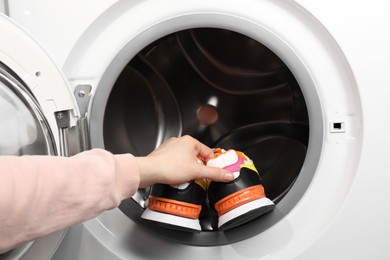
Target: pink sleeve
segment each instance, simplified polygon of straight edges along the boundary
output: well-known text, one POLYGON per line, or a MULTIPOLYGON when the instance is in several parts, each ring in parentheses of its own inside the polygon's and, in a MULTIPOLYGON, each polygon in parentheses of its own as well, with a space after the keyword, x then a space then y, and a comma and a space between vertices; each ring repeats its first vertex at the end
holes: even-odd
POLYGON ((133 195, 139 186, 139 173, 135 158, 131 154, 115 155, 101 149, 93 149, 68 158, 51 156, 0 156, 0 175, 1 179, 0 196, 0 252, 7 250, 22 242, 29 241, 99 215, 103 211, 117 207, 121 201, 133 195))

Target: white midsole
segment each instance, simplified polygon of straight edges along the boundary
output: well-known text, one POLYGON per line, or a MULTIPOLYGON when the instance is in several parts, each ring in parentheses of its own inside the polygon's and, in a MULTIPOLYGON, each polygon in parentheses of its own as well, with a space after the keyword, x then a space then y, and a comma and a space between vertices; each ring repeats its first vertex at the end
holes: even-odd
POLYGON ((173 215, 165 213, 154 211, 147 208, 143 213, 141 216, 141 218, 164 223, 187 228, 195 230, 201 230, 201 225, 200 227, 199 219, 192 219, 173 215))
POLYGON ((274 203, 269 199, 265 197, 264 198, 258 199, 245 204, 238 207, 224 214, 219 217, 218 226, 219 227, 220 227, 229 221, 230 221, 252 210, 260 208, 265 206, 274 205, 274 203))

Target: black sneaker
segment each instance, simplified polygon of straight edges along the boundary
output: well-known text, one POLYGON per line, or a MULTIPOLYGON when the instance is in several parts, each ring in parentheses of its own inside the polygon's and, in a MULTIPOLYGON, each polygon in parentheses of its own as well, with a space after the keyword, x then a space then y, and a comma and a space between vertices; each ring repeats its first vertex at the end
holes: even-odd
POLYGON ((141 216, 141 219, 152 223, 161 226, 179 230, 196 231, 200 231, 201 227, 199 221, 199 216, 202 209, 202 204, 206 198, 206 180, 195 180, 195 181, 178 185, 155 184, 152 187, 150 195, 148 199, 148 203, 147 207, 141 216))
POLYGON ((214 208, 218 214, 218 229, 224 231, 246 223, 274 209, 275 205, 271 200, 266 197, 260 176, 253 163, 244 153, 237 151, 231 149, 227 151, 217 148, 215 152, 216 157, 207 162, 208 166, 218 167, 226 169, 230 171, 234 174, 234 180, 230 182, 210 182, 208 189, 208 195, 210 206, 214 208))

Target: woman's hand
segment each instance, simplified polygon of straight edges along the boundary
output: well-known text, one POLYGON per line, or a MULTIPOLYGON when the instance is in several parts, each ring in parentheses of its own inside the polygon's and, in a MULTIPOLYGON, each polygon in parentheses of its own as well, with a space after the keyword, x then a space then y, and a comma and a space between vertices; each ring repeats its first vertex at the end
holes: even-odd
POLYGON ((146 157, 136 157, 137 162, 140 174, 140 187, 146 187, 155 183, 176 184, 184 183, 196 179, 205 178, 217 181, 230 181, 234 178, 231 172, 218 168, 205 166, 199 159, 206 162, 208 160, 214 157, 214 153, 210 148, 193 138, 187 135, 179 138, 171 138, 164 143, 146 157))

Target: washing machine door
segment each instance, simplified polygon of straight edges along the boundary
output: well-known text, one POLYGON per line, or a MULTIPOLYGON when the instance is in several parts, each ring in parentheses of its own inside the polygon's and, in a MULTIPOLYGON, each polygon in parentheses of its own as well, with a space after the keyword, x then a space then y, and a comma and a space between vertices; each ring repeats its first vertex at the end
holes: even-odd
MULTIPOLYGON (((0 155, 66 155, 66 146, 64 134, 74 124, 78 114, 73 97, 61 73, 53 64, 50 59, 32 38, 14 23, 4 16, 0 15, 0 33, 2 37, 0 44, 0 155)), ((0 255, 0 259, 50 259, 64 236, 65 230, 61 230, 46 237, 29 242, 0 255)))

